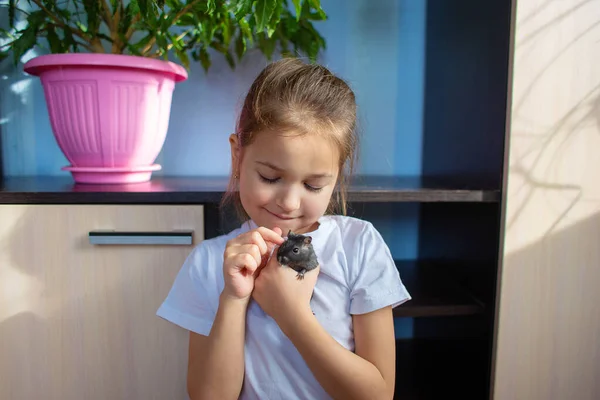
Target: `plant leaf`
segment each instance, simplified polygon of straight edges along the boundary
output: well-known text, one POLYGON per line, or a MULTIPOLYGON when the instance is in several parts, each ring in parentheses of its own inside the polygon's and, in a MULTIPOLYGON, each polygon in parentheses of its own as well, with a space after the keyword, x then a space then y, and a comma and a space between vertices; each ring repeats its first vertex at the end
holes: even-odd
POLYGON ((271 37, 277 28, 278 25, 281 19, 282 12, 283 8, 283 1, 278 0, 276 4, 268 25, 267 28, 267 37, 271 37))
MULTIPOLYGON (((152 12, 152 8, 146 9, 146 15, 144 15, 140 8, 145 1, 146 0, 130 0, 125 9, 124 15, 121 15, 119 22, 118 29, 118 33, 119 39, 124 46, 127 46, 129 40, 125 36, 127 32, 130 28, 136 15, 142 15, 142 19, 143 18, 147 20, 152 12)), ((136 30, 139 29, 136 23, 136 30)), ((144 6, 148 6, 147 2, 144 6)))
POLYGON ((241 60, 246 52, 247 48, 247 40, 246 38, 243 34, 239 33, 241 34, 237 36, 235 44, 235 51, 238 58, 238 61, 242 61, 241 60))
POLYGON ((64 36, 63 41, 65 45, 66 43, 65 50, 67 52, 72 45, 74 52, 78 52, 78 46, 76 41, 74 38, 72 31, 70 27, 65 27, 67 28, 63 28, 63 34, 64 36))
POLYGON ((235 14, 236 19, 240 20, 250 13, 252 6, 253 0, 237 0, 237 2, 234 8, 235 8, 234 14, 235 14))
POLYGON ((209 69, 211 65, 211 62, 210 57, 205 47, 204 46, 199 49, 199 59, 206 73, 209 69))
POLYGON ((301 16, 302 12, 301 0, 292 0, 295 9, 296 17, 295 15, 296 21, 299 21, 301 16))
POLYGON ((112 11, 113 16, 114 16, 116 12, 119 8, 120 2, 120 0, 110 0, 112 11))
POLYGON ((221 23, 221 30, 223 38, 224 45, 228 47, 231 41, 231 37, 232 33, 230 29, 230 26, 229 21, 224 21, 226 22, 221 23))
POLYGON ((294 37, 298 31, 299 27, 298 21, 294 17, 290 15, 287 15, 282 19, 281 23, 283 27, 284 31, 286 37, 290 39, 294 37))
POLYGON ((138 55, 142 55, 142 51, 148 44, 155 35, 154 34, 150 32, 136 43, 128 45, 129 50, 133 53, 132 54, 138 55))
POLYGON ((145 18, 147 18, 149 13, 148 0, 131 0, 127 7, 128 10, 136 10, 141 13, 141 15, 145 18), (137 3, 135 4, 132 6, 132 3, 137 3), (133 8, 130 8, 131 5, 133 8))
POLYGON ((209 16, 213 16, 214 13, 216 8, 215 1, 216 0, 208 0, 207 3, 207 12, 209 16))
MULTIPOLYGON (((72 14, 68 9, 63 9, 56 7, 55 10, 57 15, 60 15, 63 19, 68 21, 71 20, 72 14)), ((75 15, 82 14, 76 4, 75 7, 77 10, 75 15)))
POLYGON ((88 31, 88 27, 79 21, 75 21, 75 24, 78 29, 85 33, 88 31))
POLYGON ((158 45, 159 55, 165 55, 167 52, 168 42, 164 34, 160 33, 155 36, 157 45, 158 45))
POLYGON ((318 56, 320 49, 326 47, 326 43, 323 37, 317 32, 308 20, 301 21, 300 29, 294 39, 295 48, 300 50, 307 55, 312 62, 315 62, 318 56))
POLYGON ((40 10, 36 10, 38 11, 31 12, 28 17, 27 20, 29 25, 33 25, 34 26, 39 30, 44 22, 46 21, 47 15, 44 11, 40 10))
POLYGON ((36 41, 36 33, 34 29, 27 27, 23 32, 13 43, 12 47, 13 51, 13 56, 15 65, 17 65, 23 55, 35 45, 36 41))
POLYGON ((187 53, 188 52, 181 48, 177 48, 176 47, 175 52, 177 56, 181 61, 183 65, 186 69, 189 69, 190 63, 190 61, 187 53))
MULTIPOLYGON (((113 49, 138 55, 167 57, 172 54, 187 68, 191 58, 201 63, 207 72, 212 64, 210 57, 219 52, 233 68, 255 45, 270 60, 276 51, 288 54, 304 53, 313 60, 325 45, 325 41, 310 23, 326 19, 319 0, 107 0, 34 0, 59 19, 53 21, 43 13, 30 12, 34 21, 16 32, 10 42, 4 45, 3 49, 14 50, 15 58, 21 59, 22 55, 37 44, 48 45, 53 53, 61 52, 84 51, 82 45, 91 40, 96 52, 99 41, 119 44, 113 49), (117 31, 111 32, 104 24, 104 1, 109 4, 109 13, 119 12, 117 31), (39 24, 34 20, 40 17, 39 24)), ((26 3, 21 0, 5 0, 6 16, 6 25, 12 20, 18 25, 21 14, 19 4, 26 3)), ((26 0, 31 6, 35 10, 35 4, 30 0, 26 0)))
POLYGON ((41 27, 41 25, 45 22, 46 16, 45 11, 39 10, 31 13, 27 19, 27 25, 26 27, 19 36, 12 44, 13 56, 13 60, 16 66, 23 55, 28 51, 34 47, 37 42, 37 37, 41 27))
POLYGON ((171 9, 180 9, 184 7, 182 3, 178 0, 166 0, 166 5, 171 9))
POLYGON ((275 8, 278 1, 284 1, 282 0, 257 0, 256 2, 255 15, 256 21, 257 27, 256 25, 257 32, 263 32, 265 28, 270 20, 275 8))
POLYGON ((253 40, 252 29, 246 19, 242 19, 238 21, 240 28, 241 32, 242 32, 246 39, 248 44, 251 46, 253 45, 253 40))
POLYGON ((9 27, 13 28, 14 27, 16 6, 16 0, 9 0, 9 27))
POLYGON ((99 28, 100 24, 100 4, 98 0, 83 0, 84 9, 85 9, 87 17, 87 27, 88 31, 92 33, 92 34, 97 32, 99 28))
POLYGON ((257 34, 258 40, 258 45, 261 50, 268 60, 271 60, 275 47, 276 41, 275 37, 268 38, 264 32, 260 32, 257 34))
POLYGON ((316 9, 317 10, 321 9, 321 7, 320 0, 304 0, 308 2, 309 6, 316 9))
POLYGON ((327 19, 326 15, 323 13, 316 12, 310 11, 306 17, 309 20, 322 21, 327 19))
POLYGON ((316 14, 312 13, 311 14, 312 17, 313 15, 315 16, 310 19, 321 20, 325 20, 327 17, 324 11, 321 7, 320 0, 306 0, 312 8, 314 8, 317 12, 316 14))
POLYGON ((233 55, 229 51, 225 53, 225 58, 232 70, 235 68, 235 61, 233 55))
POLYGON ((47 33, 47 39, 50 47, 50 51, 53 53, 63 53, 63 46, 61 41, 57 34, 53 25, 48 25, 46 29, 47 33))

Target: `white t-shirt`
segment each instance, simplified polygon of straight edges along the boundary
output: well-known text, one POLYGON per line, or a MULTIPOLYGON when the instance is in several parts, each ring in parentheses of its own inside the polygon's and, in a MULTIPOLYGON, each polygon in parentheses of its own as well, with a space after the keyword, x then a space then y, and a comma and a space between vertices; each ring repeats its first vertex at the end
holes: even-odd
MULTIPOLYGON (((411 298, 401 280, 388 247, 379 233, 370 222, 346 216, 324 216, 319 219, 320 225, 316 230, 307 234, 313 238, 312 243, 320 264, 320 272, 311 302, 311 307, 321 325, 333 338, 350 351, 354 351, 354 340, 351 314, 367 313, 389 305, 396 306, 411 298)), ((292 343, 282 332, 274 320, 265 313, 256 302, 251 301, 247 309, 245 348, 245 373, 243 389, 239 399, 331 399, 318 382, 292 343)), ((191 253, 181 269, 167 298, 157 311, 157 315, 186 329, 204 335, 208 335, 215 317, 221 292, 224 286, 222 266, 224 249, 228 240, 248 230, 256 228, 254 222, 250 221, 226 235, 202 241, 191 253)))

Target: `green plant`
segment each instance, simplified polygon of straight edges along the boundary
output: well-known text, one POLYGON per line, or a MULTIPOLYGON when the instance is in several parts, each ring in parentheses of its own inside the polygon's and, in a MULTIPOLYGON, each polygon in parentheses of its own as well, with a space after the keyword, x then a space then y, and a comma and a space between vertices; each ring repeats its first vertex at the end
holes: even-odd
POLYGON ((11 51, 16 64, 28 50, 36 46, 43 48, 52 53, 71 53, 84 52, 126 54, 167 59, 170 53, 189 69, 189 54, 195 60, 200 61, 206 72, 211 64, 210 48, 224 55, 231 68, 240 60, 249 49, 258 48, 269 60, 278 46, 283 56, 305 55, 314 62, 320 50, 326 47, 326 41, 313 26, 312 21, 326 20, 326 15, 321 7, 320 0, 291 0, 291 7, 287 0, 44 0, 8 0, 2 6, 8 8, 9 23, 10 29, 1 30, 5 42, 0 49, 5 58, 11 51), (19 18, 26 19, 26 25, 17 28, 19 18))

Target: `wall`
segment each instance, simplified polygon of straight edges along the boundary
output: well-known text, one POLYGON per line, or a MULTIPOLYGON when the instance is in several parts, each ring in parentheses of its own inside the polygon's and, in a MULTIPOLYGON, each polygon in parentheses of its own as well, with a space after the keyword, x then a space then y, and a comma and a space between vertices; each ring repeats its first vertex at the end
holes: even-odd
POLYGON ((600 245, 600 110, 600 2, 582 0, 562 1, 518 0, 516 10, 510 113, 510 138, 505 189, 506 203, 499 307, 494 399, 600 399, 600 348, 597 341, 600 336, 600 245))
MULTIPOLYGON (((425 27, 425 3, 402 0, 372 2, 365 0, 349 2, 341 0, 326 0, 321 3, 331 18, 318 26, 327 43, 327 48, 320 61, 349 82, 356 93, 359 105, 359 121, 362 137, 359 174, 420 175, 421 169, 425 27)), ((250 54, 234 72, 219 55, 213 57, 214 66, 206 76, 199 65, 193 63, 188 81, 178 84, 174 93, 169 131, 162 151, 156 161, 164 167, 154 175, 183 175, 204 176, 229 174, 229 153, 228 136, 234 127, 237 112, 246 90, 267 61, 257 52, 250 54)), ((60 151, 52 134, 41 85, 37 77, 31 77, 12 67, 9 60, 5 60, 0 88, 0 107, 5 176, 49 175, 70 176, 59 168, 69 164, 60 151)), ((381 228, 387 236, 400 232, 402 240, 390 237, 390 242, 399 243, 395 256, 413 259, 416 255, 416 210, 415 206, 402 213, 409 218, 395 229, 389 224, 382 224, 381 228)), ((36 56, 33 51, 27 57, 36 56)))
MULTIPOLYGON (((367 174, 420 174, 420 169, 424 60, 424 23, 425 3, 402 0, 372 2, 365 0, 349 2, 341 0, 325 0, 321 3, 331 19, 316 25, 327 41, 328 47, 320 61, 347 80, 356 91, 360 109, 360 121, 364 136, 361 158, 363 162, 359 172, 367 174)), ((233 72, 218 54, 209 73, 205 75, 199 64, 192 64, 189 80, 178 85, 174 94, 169 133, 158 161, 164 168, 157 175, 221 175, 229 172, 229 149, 227 138, 234 127, 236 112, 250 83, 267 61, 257 52, 251 55, 233 72)), ((42 90, 38 78, 25 75, 21 70, 12 70, 9 59, 4 64, 2 86, 2 117, 6 176, 35 175, 67 175, 59 169, 68 163, 57 146, 51 132, 42 90)))
MULTIPOLYGON (((355 91, 359 107, 359 122, 361 134, 360 162, 357 172, 361 174, 392 175, 420 175, 421 169, 425 59, 425 37, 426 1, 398 0, 373 1, 367 0, 323 0, 322 4, 330 20, 315 25, 327 41, 327 49, 319 61, 348 81, 355 91)), ((236 113, 247 89, 266 61, 258 52, 250 54, 233 72, 220 56, 213 57, 213 66, 206 76, 198 64, 193 64, 187 81, 177 85, 174 93, 169 131, 162 151, 157 158, 163 169, 154 175, 184 175, 201 176, 229 174, 229 147, 227 139, 235 124, 236 113)), ((49 175, 70 176, 59 168, 68 164, 58 147, 52 134, 39 78, 28 76, 5 60, 0 83, 0 109, 5 176, 49 175)), ((418 255, 418 204, 403 204, 399 206, 382 205, 373 213, 366 215, 378 228, 389 245, 395 258, 412 259, 418 255)), ((400 336, 410 334, 410 320, 397 321, 400 336)), ((31 51, 28 57, 37 55, 31 51)))

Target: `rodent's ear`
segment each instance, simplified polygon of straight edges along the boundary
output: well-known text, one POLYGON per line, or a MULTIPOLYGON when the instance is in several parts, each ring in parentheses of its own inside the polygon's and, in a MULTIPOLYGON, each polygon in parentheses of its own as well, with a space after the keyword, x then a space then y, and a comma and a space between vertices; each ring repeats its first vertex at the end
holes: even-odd
POLYGON ((303 241, 304 245, 309 245, 312 241, 312 237, 308 236, 306 236, 303 241))

